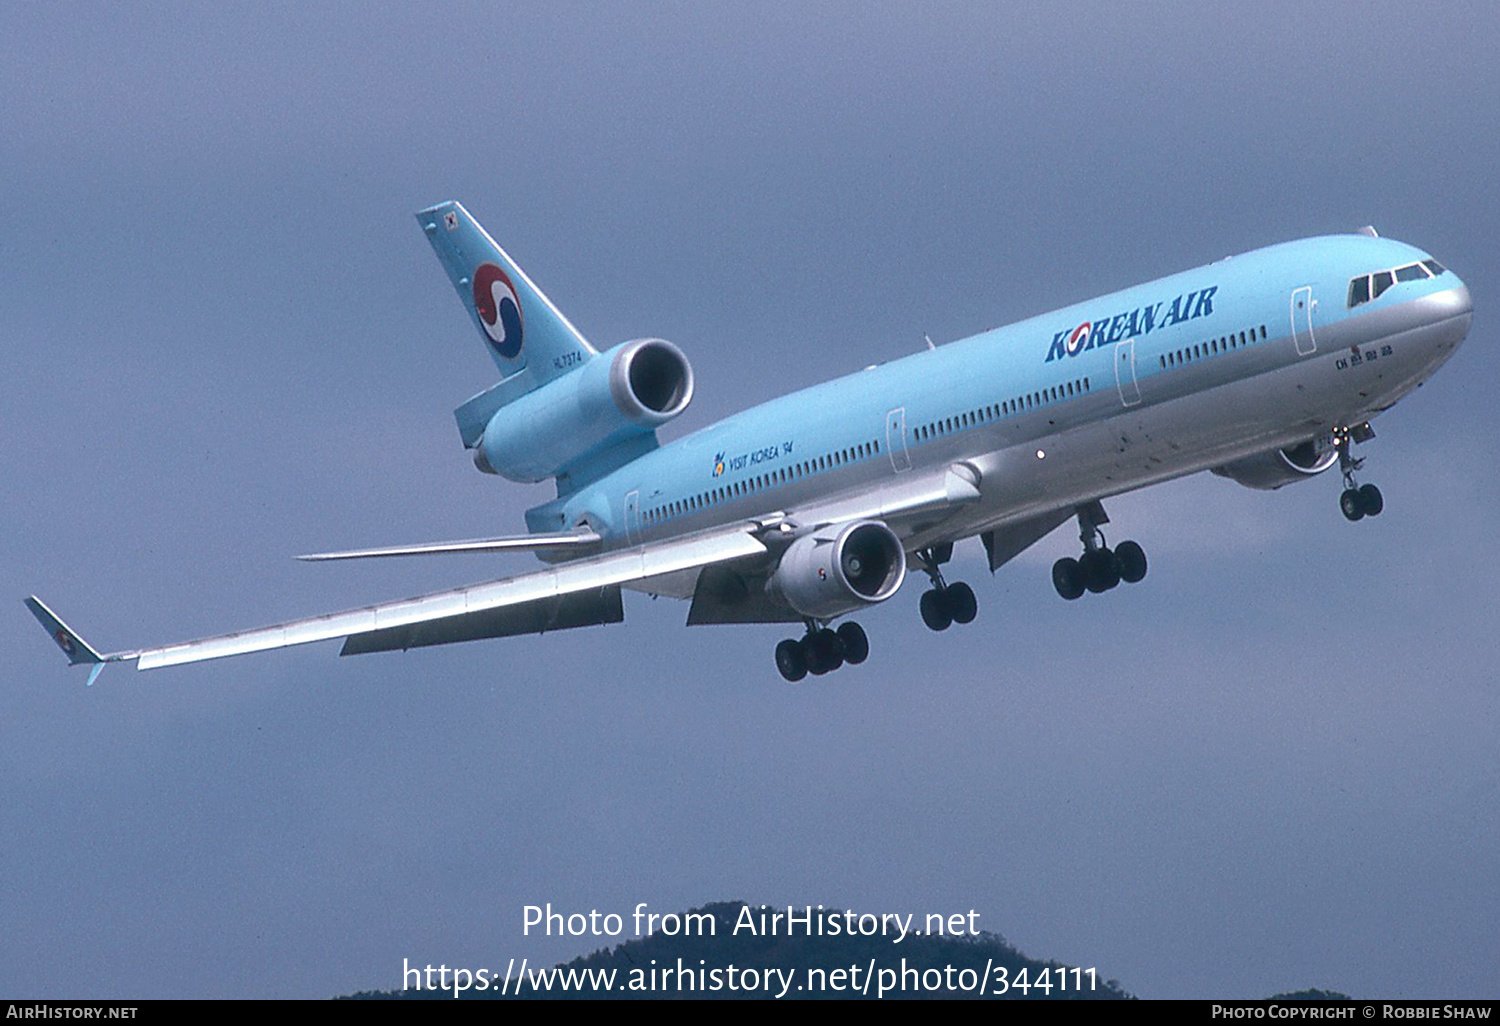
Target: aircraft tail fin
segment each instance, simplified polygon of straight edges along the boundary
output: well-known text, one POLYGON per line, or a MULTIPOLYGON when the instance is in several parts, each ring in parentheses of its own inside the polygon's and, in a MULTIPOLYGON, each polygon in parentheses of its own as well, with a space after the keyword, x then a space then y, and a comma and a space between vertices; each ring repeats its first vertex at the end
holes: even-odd
POLYGON ((526 391, 574 369, 596 356, 597 352, 460 203, 449 200, 416 213, 417 219, 503 376, 507 379, 524 371, 529 371, 526 391))

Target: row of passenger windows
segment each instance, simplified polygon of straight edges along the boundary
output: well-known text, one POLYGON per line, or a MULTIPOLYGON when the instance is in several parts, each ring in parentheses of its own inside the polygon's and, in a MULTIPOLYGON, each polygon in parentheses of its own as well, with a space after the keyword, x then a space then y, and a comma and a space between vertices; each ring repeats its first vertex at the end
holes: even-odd
POLYGON ((1047 404, 1082 395, 1090 391, 1090 378, 1084 377, 1024 395, 919 426, 913 432, 914 442, 920 442, 959 431, 1047 404))
POLYGON ((1159 356, 1159 363, 1162 368, 1176 367, 1192 361, 1242 348, 1267 338, 1267 330, 1265 325, 1249 329, 1178 349, 1159 356))
POLYGON ((879 440, 873 440, 759 474, 647 510, 643 514, 644 523, 654 524, 809 476, 876 456, 881 452, 879 440))
POLYGON ((1377 298, 1396 283, 1421 280, 1445 273, 1445 268, 1435 260, 1428 259, 1421 262, 1354 278, 1350 281, 1347 305, 1351 308, 1377 298))

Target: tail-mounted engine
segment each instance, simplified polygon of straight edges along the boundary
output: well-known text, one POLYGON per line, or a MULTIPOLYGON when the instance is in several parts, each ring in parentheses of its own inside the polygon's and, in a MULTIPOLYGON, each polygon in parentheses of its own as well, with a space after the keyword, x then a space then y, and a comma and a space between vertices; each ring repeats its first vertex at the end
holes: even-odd
POLYGON ((799 538, 789 546, 767 585, 800 615, 820 619, 832 618, 890 598, 902 585, 906 571, 905 549, 893 531, 880 521, 857 521, 829 527, 799 538))
POLYGON ((655 448, 655 438, 643 439, 687 409, 693 393, 694 376, 687 358, 678 347, 662 339, 641 339, 624 343, 584 363, 581 367, 515 399, 495 412, 474 449, 474 461, 481 470, 521 482, 534 482, 561 475, 623 443, 645 439, 648 448, 655 448))
POLYGON ((1270 450, 1223 466, 1212 468, 1212 473, 1228 478, 1247 487, 1263 490, 1273 490, 1288 484, 1306 479, 1326 471, 1338 461, 1338 452, 1331 437, 1307 440, 1290 448, 1270 450))

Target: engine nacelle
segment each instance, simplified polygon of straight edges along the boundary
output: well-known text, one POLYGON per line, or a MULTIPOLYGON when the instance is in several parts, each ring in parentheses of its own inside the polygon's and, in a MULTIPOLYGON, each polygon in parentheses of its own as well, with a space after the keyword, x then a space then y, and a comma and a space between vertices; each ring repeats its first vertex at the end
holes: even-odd
POLYGON ((866 520, 829 527, 797 539, 788 548, 767 585, 801 615, 824 620, 882 601, 894 594, 905 580, 906 564, 904 548, 894 532, 883 522, 866 520))
POLYGON ((514 400, 494 414, 475 448, 474 459, 479 469, 521 482, 534 482, 557 476, 592 455, 637 436, 646 435, 685 411, 693 395, 694 377, 688 360, 678 347, 662 339, 641 339, 621 344, 585 363, 582 367, 514 400))
POLYGON ((1306 441, 1290 448, 1270 450, 1223 466, 1212 468, 1212 473, 1229 478, 1244 486, 1262 490, 1271 490, 1320 474, 1334 465, 1339 458, 1331 438, 1319 438, 1306 441))

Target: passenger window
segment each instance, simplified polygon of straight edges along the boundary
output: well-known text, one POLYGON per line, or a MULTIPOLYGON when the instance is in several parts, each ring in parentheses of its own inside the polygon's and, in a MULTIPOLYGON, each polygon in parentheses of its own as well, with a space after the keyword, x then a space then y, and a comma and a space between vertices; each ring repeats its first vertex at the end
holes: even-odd
POLYGON ((1349 288, 1348 305, 1351 308, 1370 300, 1369 281, 1368 275, 1351 280, 1349 288))
POLYGON ((1392 272, 1388 271, 1383 271, 1373 275, 1373 287, 1372 298, 1377 298, 1395 283, 1392 272))

